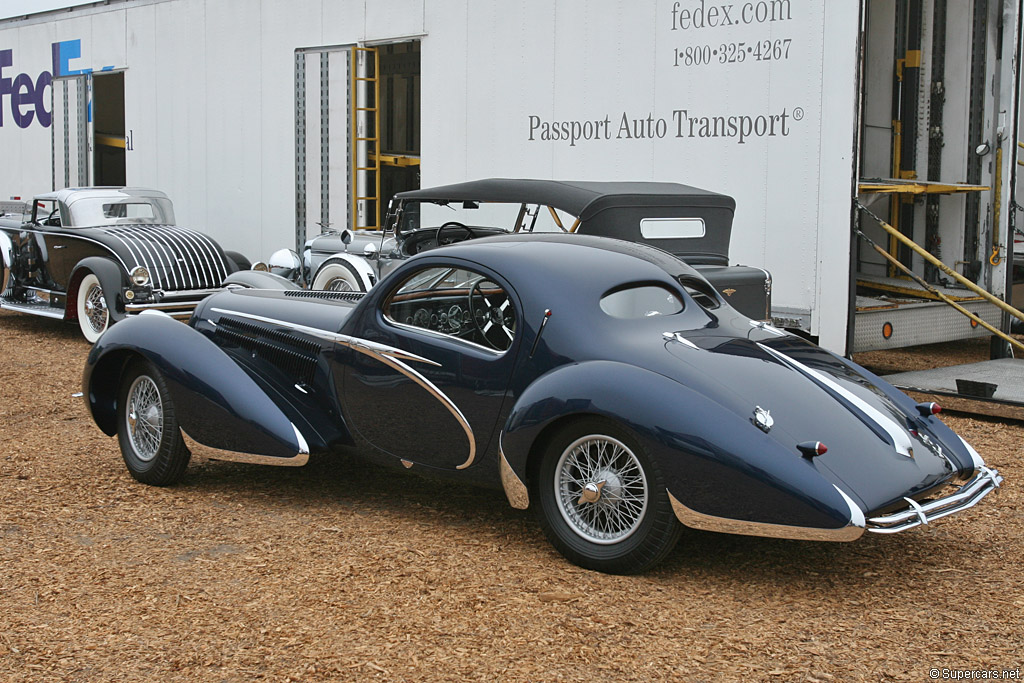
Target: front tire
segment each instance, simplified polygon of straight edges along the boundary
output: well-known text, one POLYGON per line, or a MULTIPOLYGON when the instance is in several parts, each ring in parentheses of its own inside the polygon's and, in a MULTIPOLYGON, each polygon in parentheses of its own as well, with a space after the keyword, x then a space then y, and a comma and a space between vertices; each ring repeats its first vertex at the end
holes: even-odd
POLYGON ((365 292, 366 289, 359 275, 353 266, 343 260, 329 260, 322 265, 316 274, 311 289, 316 290, 347 292, 365 292))
POLYGON ((172 399, 163 375, 149 363, 138 361, 129 366, 122 380, 117 407, 118 439, 124 461, 133 478, 148 485, 163 486, 175 483, 182 478, 190 458, 190 454, 183 442, 172 399))
POLYGON ((678 541, 682 528, 673 513, 660 470, 635 439, 615 423, 601 418, 587 418, 562 427, 549 441, 532 482, 541 524, 554 547, 572 562, 588 569, 617 574, 631 574, 646 571, 665 558, 678 541))
POLYGON ((108 298, 95 274, 88 272, 79 284, 77 299, 77 316, 80 329, 86 340, 91 344, 95 343, 110 324, 110 314, 108 308, 108 298))

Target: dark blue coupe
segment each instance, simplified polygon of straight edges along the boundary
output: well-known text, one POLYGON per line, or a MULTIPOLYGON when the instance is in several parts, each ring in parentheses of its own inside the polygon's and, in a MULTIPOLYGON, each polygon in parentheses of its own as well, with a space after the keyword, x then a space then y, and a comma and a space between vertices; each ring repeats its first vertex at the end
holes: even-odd
POLYGON ((935 404, 918 404, 859 366, 801 339, 736 313, 695 269, 657 249, 615 240, 571 234, 493 237, 435 249, 409 259, 368 293, 237 290, 212 295, 201 303, 187 326, 154 312, 126 320, 105 333, 90 353, 83 380, 86 400, 99 428, 118 439, 127 468, 138 481, 163 486, 181 478, 192 452, 220 459, 296 467, 323 453, 347 449, 386 464, 503 488, 511 506, 536 509, 552 544, 574 563, 602 571, 631 574, 654 566, 674 547, 684 526, 730 533, 847 542, 867 532, 896 533, 972 506, 1002 482, 975 451, 937 418, 935 404))

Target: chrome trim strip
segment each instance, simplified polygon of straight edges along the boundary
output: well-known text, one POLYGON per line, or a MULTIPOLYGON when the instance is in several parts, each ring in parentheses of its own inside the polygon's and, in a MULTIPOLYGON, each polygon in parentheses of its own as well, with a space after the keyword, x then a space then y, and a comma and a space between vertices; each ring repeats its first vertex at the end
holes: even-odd
POLYGON ((445 406, 464 430, 469 443, 469 454, 467 460, 455 468, 464 470, 474 462, 476 454, 476 446, 475 435, 469 422, 455 403, 427 378, 406 364, 403 360, 425 363, 437 367, 442 367, 440 363, 390 346, 299 324, 247 313, 212 307, 213 312, 240 317, 283 327, 317 337, 346 347, 374 358, 414 381, 445 406))
POLYGON ((225 450, 207 446, 200 443, 188 435, 184 429, 180 430, 186 446, 191 453, 210 459, 251 464, 276 466, 297 467, 305 465, 308 461, 309 455, 308 445, 296 427, 292 424, 298 443, 298 452, 292 457, 280 457, 251 454, 225 450))
POLYGON ((500 468, 501 483, 509 503, 513 508, 526 510, 529 506, 529 496, 528 489, 509 464, 503 451, 500 445, 500 435, 499 438, 500 468))
POLYGON ((0 301, 0 309, 9 310, 23 313, 27 313, 54 319, 63 320, 65 316, 63 309, 48 309, 41 306, 36 307, 30 306, 18 306, 20 305, 0 301))
POLYGON ((176 230, 166 230, 169 234, 169 238, 174 240, 179 244, 179 248, 183 254, 187 255, 188 260, 187 267, 190 267, 190 279, 197 283, 198 287, 221 283, 223 279, 211 278, 208 281, 202 277, 202 271, 196 247, 190 241, 191 236, 189 231, 182 229, 176 230))
POLYGON ((212 275, 205 277, 201 260, 207 260, 201 246, 188 229, 178 228, 172 232, 172 238, 178 242, 182 251, 187 254, 191 267, 191 278, 200 286, 222 282, 223 278, 218 278, 212 275))
POLYGON ((171 280, 177 282, 173 289, 181 289, 187 286, 193 287, 198 286, 190 279, 186 284, 185 272, 178 260, 178 255, 174 245, 166 238, 165 234, 151 226, 140 225, 136 229, 140 237, 146 237, 163 252, 167 272, 171 280))
MULTIPOLYGON (((674 512, 681 523, 689 527, 703 530, 734 534, 788 539, 843 542, 856 540, 864 533, 863 512, 859 516, 859 520, 854 513, 846 526, 833 529, 783 525, 723 518, 698 512, 686 506, 673 496, 671 492, 667 492, 674 512)), ((837 486, 838 490, 851 506, 851 513, 860 510, 837 486)))
POLYGON ((690 340, 685 337, 679 332, 667 332, 663 332, 663 338, 667 342, 674 341, 688 347, 696 350, 700 350, 700 347, 690 340))
POLYGON ((120 228, 99 228, 102 233, 117 239, 122 243, 137 262, 149 270, 153 279, 153 288, 166 289, 165 276, 156 266, 160 261, 159 257, 155 255, 149 244, 145 240, 132 239, 131 232, 120 228))
POLYGON ((979 453, 961 436, 958 433, 958 437, 966 448, 971 456, 976 471, 982 470, 980 469, 986 466, 979 453))
POLYGON ((909 503, 909 509, 869 519, 868 532, 887 534, 897 533, 912 528, 923 525, 974 506, 990 493, 998 490, 1004 478, 995 470, 982 465, 976 475, 955 492, 947 496, 923 503, 919 503, 908 498, 903 499, 909 503))
POLYGON ((900 454, 907 457, 913 457, 912 443, 908 434, 899 425, 862 399, 821 373, 800 363, 789 357, 759 342, 756 345, 782 362, 820 384, 837 393, 861 411, 888 434, 892 440, 895 450, 900 454))

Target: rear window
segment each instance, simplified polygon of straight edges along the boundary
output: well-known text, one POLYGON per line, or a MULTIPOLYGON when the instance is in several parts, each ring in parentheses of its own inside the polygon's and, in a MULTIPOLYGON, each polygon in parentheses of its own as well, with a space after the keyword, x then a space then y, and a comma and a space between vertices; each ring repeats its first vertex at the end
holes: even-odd
POLYGON ((601 309, 610 316, 623 319, 635 319, 649 317, 672 315, 683 310, 683 303, 679 296, 667 288, 657 285, 639 285, 617 290, 604 295, 600 302, 601 309))

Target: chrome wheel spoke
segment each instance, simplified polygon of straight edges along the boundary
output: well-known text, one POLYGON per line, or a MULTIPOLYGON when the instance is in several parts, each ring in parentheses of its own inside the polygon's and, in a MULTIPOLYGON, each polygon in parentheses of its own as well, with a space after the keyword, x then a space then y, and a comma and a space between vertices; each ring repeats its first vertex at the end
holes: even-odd
POLYGON ((163 435, 163 412, 162 401, 157 386, 151 378, 145 375, 140 375, 133 382, 129 389, 125 406, 128 429, 128 438, 135 456, 145 462, 153 460, 157 455, 163 435))
POLYGON ((616 543, 625 539, 635 532, 644 518, 648 503, 648 487, 645 475, 638 459, 624 444, 611 437, 600 435, 591 435, 579 439, 565 449, 557 465, 555 487, 557 504, 562 517, 577 534, 589 541, 600 544, 616 543))

